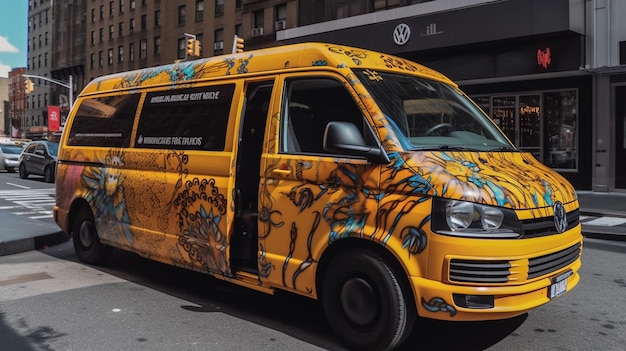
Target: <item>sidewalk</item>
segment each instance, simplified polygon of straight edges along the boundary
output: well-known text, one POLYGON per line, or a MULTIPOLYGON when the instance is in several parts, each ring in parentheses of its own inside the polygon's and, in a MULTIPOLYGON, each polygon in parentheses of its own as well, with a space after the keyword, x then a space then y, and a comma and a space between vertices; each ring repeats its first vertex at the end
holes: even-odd
POLYGON ((578 191, 581 218, 583 234, 587 237, 612 240, 626 241, 626 193, 611 193, 584 191, 578 191), (597 219, 588 221, 583 217, 590 217, 597 219))
POLYGON ((67 235, 63 233, 57 225, 38 220, 32 219, 14 214, 8 211, 4 211, 0 210, 0 256, 8 255, 42 248, 42 247, 56 244, 69 239, 67 235))
MULTIPOLYGON (((626 241, 626 193, 600 193, 588 191, 579 191, 578 193, 583 234, 587 237, 611 240, 626 241)), ((55 224, 16 215, 8 211, 0 211, 0 256, 38 249, 65 241, 69 239, 55 224)))

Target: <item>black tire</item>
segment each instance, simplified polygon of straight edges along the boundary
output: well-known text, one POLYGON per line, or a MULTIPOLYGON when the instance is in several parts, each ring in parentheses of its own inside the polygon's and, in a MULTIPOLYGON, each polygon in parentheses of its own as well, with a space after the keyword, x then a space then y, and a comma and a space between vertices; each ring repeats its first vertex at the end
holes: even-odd
POLYGON ((337 336, 348 348, 356 350, 387 350, 395 348, 405 341, 412 331, 416 316, 412 293, 407 289, 403 289, 399 276, 378 254, 362 250, 343 253, 332 260, 325 272, 322 289, 322 303, 330 326, 337 336))
POLYGON ((48 183, 53 183, 55 179, 53 167, 49 165, 45 167, 43 177, 44 175, 44 181, 48 183))
POLYGON ((103 244, 102 244, 97 234, 95 223, 91 211, 85 208, 80 208, 74 217, 72 225, 72 236, 74 249, 77 256, 82 262, 93 264, 101 264, 111 255, 112 248, 103 244))
POLYGON ((26 170, 26 168, 24 164, 20 164, 19 169, 19 175, 21 179, 27 179, 29 175, 26 170))

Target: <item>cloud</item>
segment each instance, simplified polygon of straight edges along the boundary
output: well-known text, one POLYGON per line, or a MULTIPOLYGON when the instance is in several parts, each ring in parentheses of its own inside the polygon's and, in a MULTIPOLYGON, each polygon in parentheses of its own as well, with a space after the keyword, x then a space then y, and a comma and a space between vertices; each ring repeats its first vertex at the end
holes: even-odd
POLYGON ((0 63, 0 77, 4 78, 8 78, 8 74, 12 69, 10 66, 0 63))
POLYGON ((11 44, 8 40, 8 38, 3 36, 0 36, 0 52, 18 53, 19 49, 11 44))

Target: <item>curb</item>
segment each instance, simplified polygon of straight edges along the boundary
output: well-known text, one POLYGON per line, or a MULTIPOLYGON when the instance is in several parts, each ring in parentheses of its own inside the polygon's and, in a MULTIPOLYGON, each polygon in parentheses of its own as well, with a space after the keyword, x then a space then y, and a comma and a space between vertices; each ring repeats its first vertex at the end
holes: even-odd
POLYGON ((0 256, 10 255, 34 250, 68 241, 70 236, 61 231, 57 232, 38 236, 6 241, 0 241, 0 256))

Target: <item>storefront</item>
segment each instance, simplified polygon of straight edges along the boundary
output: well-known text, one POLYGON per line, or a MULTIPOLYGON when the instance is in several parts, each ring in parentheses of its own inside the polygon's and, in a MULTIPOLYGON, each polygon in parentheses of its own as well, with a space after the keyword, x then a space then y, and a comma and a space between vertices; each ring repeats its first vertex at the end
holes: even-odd
POLYGON ((593 90, 593 74, 580 69, 584 64, 584 12, 582 7, 565 0, 527 0, 488 2, 473 0, 475 6, 447 9, 444 1, 400 8, 395 12, 387 11, 309 25, 277 33, 277 40, 285 42, 319 41, 350 45, 395 54, 436 69, 457 82, 500 126, 510 139, 521 149, 531 152, 545 164, 560 172, 580 190, 592 190, 593 90), (425 8, 430 8, 430 12, 422 13, 425 8))

